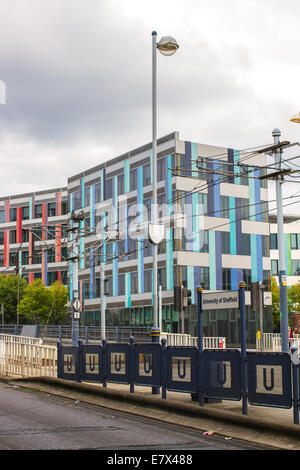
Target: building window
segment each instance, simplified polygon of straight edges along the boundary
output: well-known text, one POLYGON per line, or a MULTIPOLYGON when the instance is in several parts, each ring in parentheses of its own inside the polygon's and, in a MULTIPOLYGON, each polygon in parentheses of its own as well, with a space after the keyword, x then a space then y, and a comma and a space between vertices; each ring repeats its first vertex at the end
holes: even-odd
POLYGON ((124 194, 124 174, 119 174, 121 175, 118 175, 117 179, 118 189, 118 195, 124 194))
POLYGON ((4 232, 0 232, 0 245, 4 245, 4 232))
POLYGON ((220 217, 227 218, 229 218, 229 200, 228 196, 221 196, 220 199, 220 206, 221 208, 220 213, 220 217))
POLYGON ((107 200, 112 198, 112 178, 110 178, 105 181, 105 199, 107 200))
POLYGON ((272 275, 277 276, 278 274, 278 260, 271 260, 271 269, 272 275))
POLYGON ((165 180, 165 160, 166 159, 162 158, 158 160, 157 161, 157 180, 158 182, 164 180, 165 180))
POLYGON ((11 244, 15 244, 16 242, 16 230, 10 230, 9 233, 9 243, 11 244))
POLYGON ((152 270, 145 270, 144 273, 144 292, 152 292, 152 270))
POLYGON ((123 273, 118 275, 118 295, 125 295, 125 273, 124 275, 123 273))
POLYGON ((0 210, 0 223, 5 223, 5 212, 4 210, 0 210))
POLYGON ((38 204, 36 205, 35 206, 35 218, 42 218, 42 204, 38 204))
POLYGON ((131 275, 131 293, 134 294, 138 293, 138 273, 136 272, 132 272, 131 275))
POLYGON ((29 252, 27 251, 22 251, 22 265, 27 265, 29 261, 28 262, 29 258, 29 252))
POLYGON ((69 204, 67 200, 63 201, 62 200, 61 207, 61 214, 64 215, 68 214, 69 210, 69 204))
POLYGON ((228 232, 221 232, 221 253, 224 254, 230 254, 230 233, 228 232))
POLYGON ((150 164, 148 164, 143 166, 143 185, 144 187, 150 185, 151 183, 151 173, 150 164))
POLYGON ((228 268, 223 268, 222 270, 222 274, 223 290, 231 290, 231 270, 228 268))
POLYGON ((278 248, 277 238, 277 234, 271 234, 270 237, 270 249, 273 250, 277 250, 278 248))
POLYGON ((158 270, 158 286, 162 286, 162 290, 166 290, 167 289, 166 280, 166 268, 161 268, 159 269, 158 270))
POLYGON ((246 286, 246 290, 250 290, 251 288, 251 269, 246 269, 242 271, 243 273, 243 281, 245 282, 246 286))
POLYGON ((56 214, 56 203, 54 202, 50 203, 48 203, 48 217, 55 216, 56 214))
POLYGON ((22 207, 22 220, 29 220, 29 206, 24 206, 26 207, 22 207))
POLYGON ((79 189, 78 191, 76 191, 71 194, 72 198, 72 209, 75 210, 80 209, 81 207, 81 193, 79 189))
POLYGON ((294 276, 299 276, 300 274, 300 260, 292 260, 291 263, 291 271, 292 271, 291 275, 294 276))
POLYGON ((0 267, 4 267, 4 254, 0 254, 0 267))
POLYGON ((22 242, 28 242, 29 240, 29 230, 23 229, 22 230, 22 242))
POLYGON ((250 234, 243 234, 242 232, 241 237, 241 254, 244 255, 250 256, 251 254, 251 249, 250 234))
POLYGON ((89 187, 85 187, 84 192, 84 207, 86 207, 90 206, 90 187, 88 186, 89 187))
POLYGON ((95 186, 95 203, 97 203, 101 201, 101 183, 96 183, 95 186))
POLYGON ((17 217, 17 208, 10 208, 10 219, 11 223, 12 221, 16 221, 17 217))
POLYGON ((130 191, 136 190, 137 188, 137 169, 134 169, 130 171, 130 191))
POLYGON ((268 257, 270 253, 269 252, 269 237, 264 235, 262 235, 262 256, 268 257))

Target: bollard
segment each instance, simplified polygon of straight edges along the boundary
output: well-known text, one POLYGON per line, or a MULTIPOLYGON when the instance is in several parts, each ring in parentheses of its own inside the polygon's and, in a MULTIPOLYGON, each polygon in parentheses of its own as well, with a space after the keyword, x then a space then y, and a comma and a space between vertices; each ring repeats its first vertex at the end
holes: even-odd
POLYGON ((293 408, 294 424, 299 424, 299 367, 298 350, 297 348, 294 344, 291 348, 292 373, 293 387, 293 408))
POLYGON ((167 343, 166 338, 162 338, 161 342, 162 346, 161 351, 161 366, 162 386, 162 399, 166 399, 166 390, 167 374, 167 368, 166 359, 167 361, 166 352, 167 346, 166 341, 167 343))
POLYGON ((103 387, 106 388, 107 386, 107 363, 108 365, 107 356, 107 340, 105 339, 102 340, 103 350, 103 387))
MULTIPOLYGON (((160 329, 155 327, 152 327, 150 334, 152 339, 152 343, 159 343, 160 341, 160 329)), ((152 387, 152 394, 159 394, 160 392, 160 387, 152 387)))
POLYGON ((131 336, 130 339, 129 361, 129 374, 130 392, 133 393, 134 393, 134 365, 135 367, 134 360, 134 354, 135 344, 135 340, 133 336, 131 336))
POLYGON ((246 323, 245 300, 245 292, 246 284, 243 282, 239 282, 239 306, 240 312, 241 334, 241 363, 242 397, 242 409, 244 415, 248 415, 248 402, 247 373, 247 361, 246 338, 246 323))

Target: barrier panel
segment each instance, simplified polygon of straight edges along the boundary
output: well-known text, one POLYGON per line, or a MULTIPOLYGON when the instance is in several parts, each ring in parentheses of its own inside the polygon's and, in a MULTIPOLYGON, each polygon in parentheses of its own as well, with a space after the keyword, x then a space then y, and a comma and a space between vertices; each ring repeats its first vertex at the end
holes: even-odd
POLYGON ((107 365, 106 378, 108 382, 123 383, 129 384, 130 380, 129 369, 129 344, 112 344, 108 343, 106 349, 107 365))
POLYGON ((250 352, 247 354, 248 366, 248 399, 250 404, 255 405, 259 405, 282 408, 292 408, 292 390, 291 367, 291 359, 289 353, 260 353, 250 352))
POLYGON ((161 383, 161 362, 160 358, 161 354, 161 345, 158 343, 151 344, 135 345, 134 352, 134 383, 137 385, 155 386, 160 387, 161 383))
POLYGON ((91 345, 83 345, 82 348, 82 359, 81 357, 82 365, 82 375, 81 380, 91 382, 104 382, 104 371, 105 373, 104 367, 105 363, 104 356, 103 347, 99 345, 95 346, 91 345))
POLYGON ((189 392, 193 393, 197 392, 198 386, 197 372, 198 358, 198 348, 191 346, 182 347, 170 346, 166 348, 166 389, 169 390, 184 392, 189 392))
POLYGON ((58 377, 67 380, 80 381, 82 374, 80 356, 80 349, 76 347, 58 347, 58 377))
POLYGON ((205 350, 203 356, 204 354, 205 385, 205 395, 206 395, 212 398, 219 398, 231 400, 241 400, 241 355, 239 350, 221 351, 215 351, 205 350))
MULTIPOLYGON (((193 395, 198 394, 200 406, 204 406, 204 398, 242 401, 244 415, 245 400, 255 406, 266 406, 290 409, 293 405, 294 424, 299 424, 299 383, 300 364, 292 360, 289 353, 272 353, 247 351, 245 362, 240 350, 206 350, 202 352, 195 346, 166 346, 166 339, 162 340, 162 344, 156 343, 135 344, 134 339, 130 337, 130 344, 108 343, 104 340, 102 345, 84 345, 80 343, 78 347, 62 347, 58 341, 58 377, 63 379, 76 381, 99 382, 106 386, 106 382, 112 382, 130 385, 130 392, 134 392, 134 385, 141 385, 161 389, 162 398, 166 399, 167 391, 191 393, 193 395), (242 385, 242 367, 246 367, 246 382, 242 385)), ((297 349, 292 353, 297 356, 297 349)))

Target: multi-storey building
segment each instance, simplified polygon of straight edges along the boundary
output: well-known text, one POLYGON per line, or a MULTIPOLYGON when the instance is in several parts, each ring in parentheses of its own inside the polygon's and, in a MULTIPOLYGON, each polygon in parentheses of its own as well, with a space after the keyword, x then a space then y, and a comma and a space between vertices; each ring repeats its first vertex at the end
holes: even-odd
POLYGON ((67 188, 59 188, 51 190, 0 198, 0 274, 13 274, 18 273, 30 282, 40 277, 48 287, 58 279, 67 284, 67 273, 68 263, 64 260, 67 256, 67 249, 64 245, 67 240, 66 229, 69 217, 68 198, 67 188))
MULTIPOLYGON (((285 215, 284 218, 285 258, 285 264, 287 279, 287 285, 290 286, 299 282, 300 282, 300 221, 299 216, 285 215)), ((279 255, 278 251, 277 228, 277 219, 275 215, 269 215, 270 227, 270 246, 271 268, 271 273, 275 278, 278 284, 279 281, 278 274, 279 269, 278 264, 279 255)))
MULTIPOLYGON (((104 263, 109 292, 106 298, 106 325, 151 326, 153 298, 152 285, 152 247, 147 234, 148 223, 151 219, 152 191, 152 144, 149 143, 68 178, 67 187, 22 195, 0 198, 0 273, 6 274, 18 272, 30 282, 39 277, 49 286, 56 280, 61 280, 68 285, 71 298, 73 289, 72 233, 66 229, 72 225, 71 214, 83 211, 84 218, 80 223, 79 252, 79 289, 82 308, 81 323, 100 325, 100 262, 104 263)), ((165 236, 158 253, 158 278, 162 291, 162 330, 196 334, 197 320, 195 290, 201 284, 205 291, 236 290, 240 281, 245 281, 247 286, 246 299, 248 344, 254 344, 259 323, 258 313, 250 310, 250 282, 265 281, 265 301, 264 324, 265 331, 272 331, 270 283, 270 225, 268 219, 268 193, 265 181, 259 179, 267 162, 265 155, 246 154, 235 150, 181 140, 177 131, 158 140, 157 157, 158 199, 160 217, 165 227, 165 236), (192 293, 192 304, 185 312, 183 321, 180 313, 174 310, 174 287, 185 282, 192 293)), ((225 336, 229 346, 239 344, 239 311, 235 309, 207 311, 203 313, 204 331, 207 336, 225 336)))
MULTIPOLYGON (((192 306, 185 312, 184 331, 195 335, 197 323, 195 289, 201 284, 205 290, 236 290, 240 281, 245 280, 247 287, 247 320, 248 342, 255 344, 256 331, 259 327, 258 313, 250 310, 250 281, 264 281, 266 286, 265 305, 271 305, 270 284, 270 258, 268 208, 268 193, 265 182, 259 179, 267 162, 264 156, 240 155, 240 151, 180 140, 179 134, 175 132, 158 140, 157 170, 159 211, 165 218, 165 240, 159 245, 158 276, 163 293, 162 319, 163 329, 178 332, 183 330, 180 315, 174 309, 173 287, 185 281, 192 292, 192 306), (239 165, 244 160, 247 165, 239 165)), ((152 145, 150 143, 69 178, 70 211, 84 211, 85 219, 81 222, 79 288, 86 323, 99 323, 100 313, 100 294, 99 281, 100 261, 105 262, 105 274, 109 281, 109 292, 106 298, 106 325, 152 325, 152 246, 144 229, 151 218, 152 178, 152 145), (140 223, 140 232, 134 231, 133 225, 140 223)), ((239 328, 239 311, 234 310, 212 310, 204 314, 204 329, 207 336, 226 336, 228 344, 238 344, 239 328)), ((265 329, 272 331, 272 319, 265 309, 265 329)), ((72 262, 69 267, 71 291, 72 287, 72 262)))

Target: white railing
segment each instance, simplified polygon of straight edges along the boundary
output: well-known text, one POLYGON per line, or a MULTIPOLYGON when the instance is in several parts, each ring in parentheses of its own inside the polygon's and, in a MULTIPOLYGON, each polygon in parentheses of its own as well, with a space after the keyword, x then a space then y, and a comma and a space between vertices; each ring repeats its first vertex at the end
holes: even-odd
POLYGON ((57 346, 42 345, 40 339, 0 334, 0 372, 9 375, 15 375, 24 377, 45 376, 57 377, 57 346))
MULTIPOLYGON (((281 334, 279 333, 263 333, 263 347, 264 351, 281 352, 282 348, 281 339, 281 334)), ((295 334, 292 340, 292 342, 298 349, 298 353, 300 356, 300 335, 295 334)), ((261 349, 261 345, 259 340, 257 339, 256 343, 256 347, 259 351, 261 349)))
MULTIPOLYGON (((198 346, 198 337, 193 337, 187 334, 166 333, 162 332, 160 336, 162 340, 162 338, 166 338, 167 346, 198 346)), ((221 349, 226 348, 226 337, 203 337, 203 349, 221 349)))

